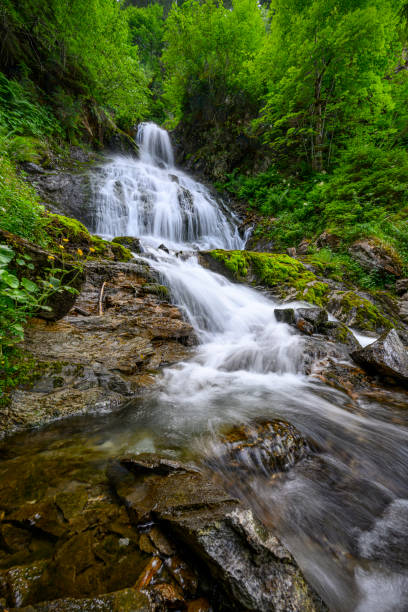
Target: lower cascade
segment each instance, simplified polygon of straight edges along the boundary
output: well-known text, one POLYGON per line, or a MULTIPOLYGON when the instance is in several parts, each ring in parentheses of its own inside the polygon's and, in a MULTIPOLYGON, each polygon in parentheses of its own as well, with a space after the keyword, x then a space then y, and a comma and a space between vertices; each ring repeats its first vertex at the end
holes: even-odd
POLYGON ((334 611, 384 612, 408 609, 408 566, 405 553, 408 536, 408 498, 407 493, 408 435, 406 430, 387 421, 381 403, 369 399, 359 400, 359 414, 349 411, 347 396, 303 374, 304 340, 283 323, 277 323, 274 314, 276 303, 256 290, 234 283, 200 265, 197 251, 215 248, 243 249, 246 236, 240 236, 235 218, 206 188, 175 167, 168 134, 153 124, 143 124, 138 131, 140 158, 116 156, 93 174, 95 231, 106 236, 130 235, 140 238, 143 250, 142 257, 159 272, 171 292, 174 303, 180 306, 195 329, 200 342, 194 358, 165 371, 161 382, 150 397, 149 414, 131 415, 127 428, 142 424, 166 442, 170 448, 181 446, 205 458, 211 455, 211 467, 233 482, 233 487, 277 533, 293 554, 309 581, 334 611), (284 479, 279 481, 262 472, 249 474, 239 482, 235 481, 223 454, 214 453, 218 432, 224 427, 250 423, 255 419, 284 419, 295 426, 319 449, 318 461, 305 460, 284 479))

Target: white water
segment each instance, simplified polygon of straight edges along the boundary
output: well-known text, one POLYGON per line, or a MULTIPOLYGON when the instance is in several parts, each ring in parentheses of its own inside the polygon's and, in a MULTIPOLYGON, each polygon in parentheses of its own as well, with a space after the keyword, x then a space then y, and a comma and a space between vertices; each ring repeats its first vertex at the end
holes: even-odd
POLYGON ((277 531, 296 557, 307 576, 334 611, 382 612, 408 609, 408 563, 396 563, 382 542, 390 506, 407 496, 408 436, 406 428, 388 423, 390 415, 381 402, 356 402, 360 413, 350 412, 350 398, 302 374, 304 346, 302 339, 287 326, 276 322, 274 315, 275 304, 255 290, 233 283, 201 266, 195 253, 197 249, 222 248, 243 248, 246 238, 240 237, 233 217, 228 214, 205 187, 174 167, 173 154, 167 133, 152 124, 144 124, 139 130, 140 159, 116 156, 93 177, 97 215, 94 230, 106 236, 130 235, 141 238, 145 257, 162 276, 172 292, 173 301, 181 307, 197 331, 200 341, 195 358, 165 371, 150 417, 151 428, 170 440, 193 444, 205 454, 209 450, 208 435, 215 436, 221 424, 245 422, 255 417, 286 418, 324 449, 320 463, 294 469, 288 478, 272 486, 262 478, 237 484, 238 491, 277 531), (162 242, 170 249, 170 254, 157 248, 162 242))

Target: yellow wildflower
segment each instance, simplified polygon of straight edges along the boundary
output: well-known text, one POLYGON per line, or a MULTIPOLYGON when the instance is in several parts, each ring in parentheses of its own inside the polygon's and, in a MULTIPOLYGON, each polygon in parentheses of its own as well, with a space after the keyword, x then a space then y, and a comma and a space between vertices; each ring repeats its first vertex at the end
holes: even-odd
POLYGON ((83 252, 79 247, 77 250, 78 255, 83 256, 83 252))
POLYGON ((91 247, 89 249, 90 252, 95 252, 95 248, 91 247))
POLYGON ((64 249, 64 246, 63 245, 59 245, 59 246, 60 249, 64 249))
POLYGON ((61 239, 64 241, 62 242, 66 242, 70 241, 66 238, 61 239))
POLYGON ((48 260, 53 260, 56 258, 52 255, 49 255, 48 258, 48 260))

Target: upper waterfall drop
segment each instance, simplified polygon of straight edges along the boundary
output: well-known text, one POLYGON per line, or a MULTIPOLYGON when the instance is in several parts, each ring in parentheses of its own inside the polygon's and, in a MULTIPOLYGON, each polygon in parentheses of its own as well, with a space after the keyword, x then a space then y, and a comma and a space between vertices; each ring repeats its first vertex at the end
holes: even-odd
POLYGON ((146 163, 150 163, 153 165, 165 164, 167 168, 174 168, 174 156, 168 132, 151 122, 139 124, 136 139, 140 149, 140 159, 146 163))
POLYGON ((170 248, 175 250, 220 248, 233 249, 242 249, 245 241, 239 234, 237 225, 231 213, 225 212, 208 189, 174 166, 174 157, 169 136, 166 131, 153 123, 143 123, 138 127, 137 139, 139 146, 139 160, 129 156, 117 155, 94 172, 91 178, 94 204, 94 218, 93 229, 96 233, 110 237, 128 235, 140 238, 150 246, 157 247, 163 242, 170 248))

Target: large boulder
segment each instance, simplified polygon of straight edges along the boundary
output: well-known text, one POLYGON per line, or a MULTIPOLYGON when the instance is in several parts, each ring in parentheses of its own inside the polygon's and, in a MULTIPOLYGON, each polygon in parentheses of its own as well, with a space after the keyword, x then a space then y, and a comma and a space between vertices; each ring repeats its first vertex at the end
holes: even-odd
POLYGON ((378 340, 364 348, 355 351, 351 353, 353 360, 367 370, 396 379, 408 385, 408 353, 395 330, 391 330, 383 334, 378 340))

